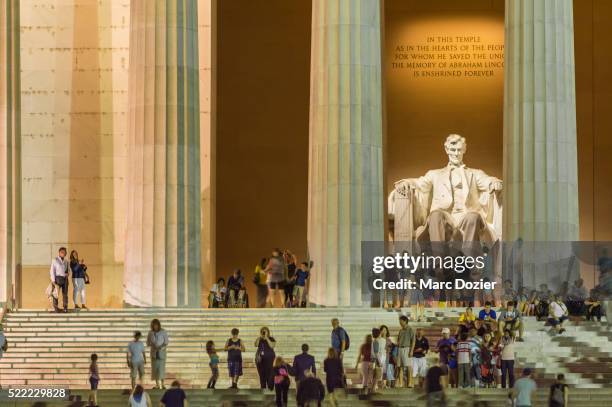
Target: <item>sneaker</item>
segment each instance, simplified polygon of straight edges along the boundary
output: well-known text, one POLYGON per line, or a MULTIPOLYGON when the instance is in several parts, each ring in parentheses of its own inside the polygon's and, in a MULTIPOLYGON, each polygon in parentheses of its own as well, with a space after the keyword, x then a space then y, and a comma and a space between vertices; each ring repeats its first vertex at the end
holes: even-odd
POLYGON ((83 305, 82 303, 81 308, 87 310, 88 309, 84 303, 83 305))
POLYGON ((76 310, 80 309, 81 308, 77 305, 75 305, 74 308, 76 310))

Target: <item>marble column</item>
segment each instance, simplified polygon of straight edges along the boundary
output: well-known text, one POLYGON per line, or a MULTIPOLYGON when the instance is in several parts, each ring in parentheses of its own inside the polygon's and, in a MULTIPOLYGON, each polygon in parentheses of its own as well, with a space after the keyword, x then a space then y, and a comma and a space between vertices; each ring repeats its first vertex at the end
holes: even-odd
POLYGON ((20 180, 21 176, 20 165, 20 108, 19 7, 19 2, 12 0, 0 0, 0 303, 11 305, 13 294, 13 285, 16 281, 18 270, 21 264, 21 209, 20 180))
MULTIPOLYGON (((506 0, 505 33, 504 150, 504 238, 509 243, 521 238, 526 242, 566 242, 578 239, 579 225, 578 198, 575 78, 573 32, 573 0, 506 0)), ((533 286, 547 278, 559 280, 559 274, 551 275, 550 264, 572 255, 569 245, 531 247, 533 256, 529 258, 533 272, 523 273, 520 280, 525 285, 533 286), (535 255, 544 250, 548 250, 545 256, 535 255), (541 267, 549 268, 547 273, 542 273, 541 267)), ((512 276, 516 283, 519 276, 512 276)))
POLYGON ((315 262, 310 281, 309 297, 312 303, 325 306, 361 305, 362 301, 361 241, 380 241, 384 240, 382 143, 381 24, 381 4, 379 0, 340 0, 336 1, 312 0, 311 76, 309 171, 308 244, 310 258, 315 262))
POLYGON ((200 272, 201 247, 200 242, 201 224, 200 201, 200 133, 198 31, 197 18, 198 6, 196 0, 133 0, 131 4, 131 15, 129 87, 128 196, 127 233, 124 279, 126 304, 137 306, 200 306, 201 281, 200 272))

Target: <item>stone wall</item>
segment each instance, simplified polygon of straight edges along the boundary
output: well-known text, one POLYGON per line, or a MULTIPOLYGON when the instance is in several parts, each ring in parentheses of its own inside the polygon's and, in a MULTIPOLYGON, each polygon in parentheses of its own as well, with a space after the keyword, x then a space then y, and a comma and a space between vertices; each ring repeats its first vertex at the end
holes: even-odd
POLYGON ((121 304, 121 281, 125 226, 125 191, 127 82, 129 33, 129 0, 76 0, 72 1, 26 0, 21 2, 22 99, 23 260, 23 303, 26 307, 44 304, 43 291, 46 286, 50 261, 62 245, 77 250, 87 263, 93 282, 88 291, 91 306, 112 306, 121 304))

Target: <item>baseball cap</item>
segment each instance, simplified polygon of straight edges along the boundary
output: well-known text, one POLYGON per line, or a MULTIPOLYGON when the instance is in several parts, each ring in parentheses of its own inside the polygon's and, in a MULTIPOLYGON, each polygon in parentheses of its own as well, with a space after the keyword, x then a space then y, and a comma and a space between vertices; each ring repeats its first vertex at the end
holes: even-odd
POLYGON ((444 327, 442 330, 442 334, 447 333, 451 334, 450 333, 450 329, 448 327, 444 327))

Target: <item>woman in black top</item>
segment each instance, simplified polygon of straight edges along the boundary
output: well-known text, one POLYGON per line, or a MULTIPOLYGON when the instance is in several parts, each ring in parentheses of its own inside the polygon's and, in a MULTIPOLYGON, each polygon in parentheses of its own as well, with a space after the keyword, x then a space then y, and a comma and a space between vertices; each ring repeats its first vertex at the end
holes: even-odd
POLYGON ((342 363, 341 359, 339 359, 334 348, 329 348, 328 351, 327 357, 324 361, 324 371, 326 374, 326 385, 328 393, 333 393, 334 389, 339 388, 344 388, 344 375, 342 363))
POLYGON ((227 361, 229 374, 232 383, 231 388, 236 389, 239 378, 243 374, 242 365, 242 354, 245 350, 244 345, 239 337, 239 331, 236 327, 231 330, 231 337, 226 341, 225 349, 228 353, 227 361))
POLYGON ((255 360, 260 382, 260 388, 263 389, 267 388, 270 390, 274 390, 273 373, 273 364, 276 356, 274 350, 276 343, 275 339, 270 336, 270 330, 266 327, 262 327, 260 331, 260 336, 255 341, 256 353, 255 360))
POLYGON ((549 407, 564 407, 568 405, 568 400, 569 396, 568 387, 565 383, 565 378, 563 374, 557 374, 557 380, 550 386, 549 401, 549 407))

